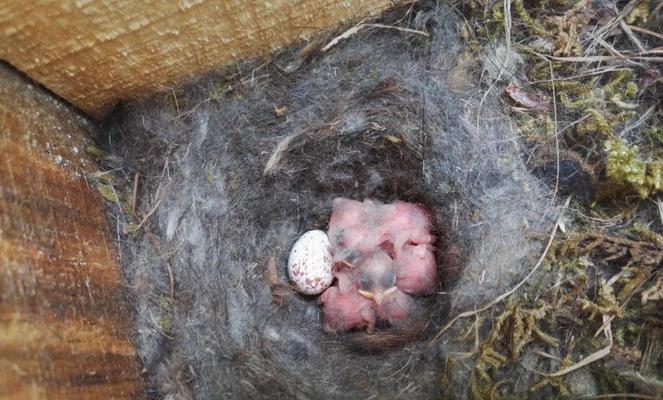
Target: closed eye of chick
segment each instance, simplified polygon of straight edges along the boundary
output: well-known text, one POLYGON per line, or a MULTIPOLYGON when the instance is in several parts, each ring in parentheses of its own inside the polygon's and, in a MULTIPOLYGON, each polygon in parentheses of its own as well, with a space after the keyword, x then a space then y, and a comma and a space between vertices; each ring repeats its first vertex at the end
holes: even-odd
POLYGON ((361 296, 374 301, 380 319, 388 321, 392 324, 394 324, 407 319, 410 314, 410 298, 396 286, 396 265, 388 254, 382 250, 378 250, 358 266, 356 274, 356 278, 358 285, 358 292, 361 296))

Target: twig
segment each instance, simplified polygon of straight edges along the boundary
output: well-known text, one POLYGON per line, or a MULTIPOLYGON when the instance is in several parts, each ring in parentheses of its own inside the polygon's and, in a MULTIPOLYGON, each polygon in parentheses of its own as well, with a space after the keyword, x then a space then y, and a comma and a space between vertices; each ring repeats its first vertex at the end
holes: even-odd
POLYGON ((139 172, 136 172, 134 178, 132 195, 131 210, 132 215, 135 215, 136 211, 137 199, 138 186, 140 174, 139 172))
POLYGON ((549 377, 557 377, 562 376, 584 367, 606 356, 610 353, 612 345, 612 340, 610 340, 609 344, 605 347, 598 351, 586 357, 580 361, 567 368, 565 368, 554 373, 546 373, 539 371, 531 369, 530 371, 542 376, 549 377))
POLYGON ((663 57, 655 57, 633 56, 625 56, 621 57, 615 56, 595 56, 573 57, 563 57, 547 55, 528 49, 532 53, 545 58, 552 60, 566 62, 585 62, 589 63, 598 62, 620 60, 622 61, 627 60, 639 60, 655 62, 663 62, 663 57))
POLYGON ((639 40, 634 34, 630 28, 624 21, 622 18, 619 23, 621 28, 625 31, 625 32, 629 38, 636 46, 640 51, 641 52, 646 52, 645 48, 639 40))
MULTIPOLYGON (((637 292, 653 277, 658 273, 658 269, 654 269, 646 279, 644 280, 627 296, 619 307, 622 309, 625 308, 628 303, 633 296, 637 292)), ((616 318, 613 314, 607 318, 599 329, 595 333, 594 337, 598 336, 606 327, 609 324, 616 318)))
POLYGON ((422 36, 429 37, 430 35, 426 32, 418 30, 396 26, 380 24, 378 23, 373 23, 371 24, 365 24, 365 26, 386 29, 391 29, 407 33, 417 34, 422 36))
POLYGON ((656 107, 655 105, 652 105, 639 119, 632 124, 625 126, 618 136, 621 138, 627 133, 644 123, 653 113, 656 107))
POLYGON ((434 343, 452 326, 460 319, 474 316, 477 314, 487 310, 505 299, 518 290, 538 269, 546 257, 561 222, 565 209, 569 206, 571 197, 568 197, 555 223, 550 235, 547 243, 539 259, 530 272, 516 285, 511 289, 480 308, 470 311, 463 312, 455 317, 443 327, 431 341, 430 344, 434 343))
POLYGON ((172 93, 176 108, 176 110, 178 115, 178 117, 181 113, 179 105, 176 94, 174 89, 172 89, 172 93))
POLYGON ((625 56, 611 45, 604 40, 593 35, 589 32, 587 32, 588 35, 613 55, 621 59, 625 59, 625 56))
MULTIPOLYGON (((634 9, 640 0, 632 0, 623 7, 620 12, 614 4, 613 9, 616 15, 613 19, 599 28, 596 32, 596 37, 603 37, 616 28, 620 21, 634 9)), ((593 42, 586 51, 590 53, 594 51, 593 42)))
MULTIPOLYGON (((584 367, 608 355, 611 351, 613 343, 613 338, 611 330, 611 323, 615 317, 614 315, 603 314, 603 323, 595 335, 596 336, 602 331, 608 340, 608 345, 584 358, 571 366, 558 371, 554 373, 545 373, 534 370, 529 370, 540 375, 548 377, 557 377, 562 376, 584 367)), ((629 295, 619 307, 623 308, 637 291, 657 272, 655 270, 651 275, 637 286, 629 295)), ((615 276, 607 283, 610 285, 614 284, 617 280, 615 276)))
POLYGON ((506 43, 507 54, 510 54, 511 50, 511 28, 512 24, 511 9, 511 0, 503 0, 504 16, 505 38, 506 43))
POLYGON ((642 28, 637 26, 627 24, 626 26, 631 30, 634 31, 650 35, 662 40, 663 40, 663 34, 649 30, 649 29, 642 28))
POLYGON ((580 361, 568 367, 553 373, 546 373, 532 369, 526 368, 532 372, 547 377, 557 377, 562 376, 584 367, 606 356, 610 353, 613 343, 613 339, 611 329, 611 325, 608 319, 608 315, 603 314, 604 321, 608 321, 604 331, 605 335, 609 342, 607 346, 591 354, 580 361))
MULTIPOLYGON (((148 224, 145 231, 149 239, 153 244, 165 264, 169 279, 170 299, 175 300, 175 285, 173 271, 168 258, 164 256, 159 242, 155 235, 152 232, 148 224)), ((161 195, 162 185, 160 184, 155 193, 155 198, 159 199, 148 213, 148 214, 144 216, 140 223, 133 231, 137 232, 155 211, 159 205, 162 199, 161 195)), ((163 183, 164 178, 168 169, 168 165, 169 161, 167 157, 164 163, 161 176, 161 182, 163 183)), ((138 172, 134 182, 134 198, 136 197, 137 191, 138 172)), ((133 219, 136 219, 135 208, 132 212, 133 219)))
POLYGON ((561 358, 539 350, 536 350, 533 352, 543 357, 551 359, 558 361, 561 361, 561 358))
MULTIPOLYGON (((633 69, 630 67, 618 67, 610 66, 603 68, 595 68, 597 69, 587 71, 581 74, 573 75, 565 77, 556 77, 556 82, 562 81, 573 80, 590 76, 599 75, 612 72, 618 71, 629 70, 633 69)), ((551 81, 548 79, 539 80, 531 81, 530 84, 547 83, 551 81)))
POLYGON ((554 190, 552 199, 551 200, 551 207, 554 203, 558 192, 559 187, 560 169, 560 159, 558 129, 557 105, 556 102, 556 91, 554 75, 552 62, 548 61, 550 71, 552 92, 553 105, 554 117, 555 142, 556 158, 556 177, 554 190))
POLYGON ((130 229, 132 232, 136 232, 140 230, 144 224, 151 216, 156 210, 160 203, 162 199, 161 197, 155 204, 149 212, 144 216, 139 224, 134 228, 130 229))
POLYGON ((585 396, 577 398, 580 400, 596 400, 601 399, 622 398, 629 398, 649 400, 656 400, 660 398, 648 395, 629 393, 611 393, 609 394, 605 394, 590 396, 585 396))
POLYGON ((369 24, 361 23, 347 30, 340 35, 332 39, 328 44, 321 48, 321 52, 324 53, 333 47, 337 45, 340 41, 351 37, 358 33, 361 30, 365 28, 370 27, 386 29, 391 29, 403 32, 421 35, 427 37, 430 35, 425 32, 417 30, 395 26, 387 25, 376 23, 369 24))
POLYGON ((297 132, 287 136, 279 142, 272 154, 268 160, 263 171, 263 174, 268 175, 274 173, 277 167, 285 152, 287 151, 290 144, 294 139, 302 135, 304 132, 297 132))
POLYGON ((163 255, 161 247, 159 242, 156 237, 148 227, 146 230, 146 234, 157 250, 157 251, 163 260, 168 274, 169 280, 169 284, 170 298, 174 300, 175 298, 175 287, 173 271, 168 258, 163 255))

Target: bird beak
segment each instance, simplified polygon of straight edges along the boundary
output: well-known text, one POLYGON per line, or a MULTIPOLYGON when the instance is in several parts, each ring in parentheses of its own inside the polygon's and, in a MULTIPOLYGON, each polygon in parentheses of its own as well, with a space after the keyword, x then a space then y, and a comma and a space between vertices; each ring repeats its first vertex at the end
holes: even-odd
POLYGON ((368 299, 374 300, 374 295, 372 292, 359 289, 358 292, 360 295, 368 299))
POLYGON ((359 294, 366 298, 373 300, 379 307, 383 302, 384 300, 392 295, 396 292, 397 288, 395 286, 384 291, 379 291, 371 292, 363 290, 358 290, 359 294))

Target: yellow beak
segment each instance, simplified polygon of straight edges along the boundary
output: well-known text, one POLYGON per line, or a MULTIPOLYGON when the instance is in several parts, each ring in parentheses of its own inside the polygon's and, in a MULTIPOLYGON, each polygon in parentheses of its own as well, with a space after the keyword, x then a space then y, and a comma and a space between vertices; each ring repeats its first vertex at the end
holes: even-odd
POLYGON ((359 289, 359 294, 366 298, 373 300, 379 307, 385 299, 391 295, 396 292, 397 288, 395 286, 384 291, 378 291, 372 292, 359 289))

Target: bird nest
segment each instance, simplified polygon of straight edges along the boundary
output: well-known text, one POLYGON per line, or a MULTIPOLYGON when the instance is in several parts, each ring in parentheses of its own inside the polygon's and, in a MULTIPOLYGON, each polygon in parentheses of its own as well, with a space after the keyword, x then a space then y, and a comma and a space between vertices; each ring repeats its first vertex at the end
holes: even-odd
POLYGON ((443 354, 455 349, 449 340, 432 340, 452 314, 475 307, 503 292, 524 276, 542 247, 534 237, 552 225, 546 189, 524 168, 519 147, 506 118, 471 84, 472 70, 458 62, 462 48, 453 12, 440 6, 422 6, 403 15, 403 9, 383 17, 379 24, 363 24, 338 37, 331 33, 316 45, 284 50, 265 63, 249 62, 115 112, 104 139, 113 157, 111 166, 126 172, 130 199, 113 212, 122 234, 122 260, 135 304, 137 346, 155 393, 166 398, 429 398, 439 396, 443 354), (324 333, 317 299, 296 294, 288 286, 286 267, 288 253, 295 239, 309 229, 326 230, 334 197, 377 200, 387 203, 398 200, 423 204, 433 213, 440 292, 419 299, 421 310, 415 322, 406 328, 383 327, 373 332, 324 333))

